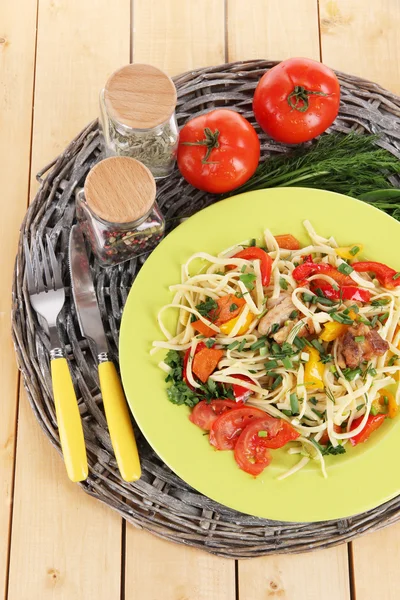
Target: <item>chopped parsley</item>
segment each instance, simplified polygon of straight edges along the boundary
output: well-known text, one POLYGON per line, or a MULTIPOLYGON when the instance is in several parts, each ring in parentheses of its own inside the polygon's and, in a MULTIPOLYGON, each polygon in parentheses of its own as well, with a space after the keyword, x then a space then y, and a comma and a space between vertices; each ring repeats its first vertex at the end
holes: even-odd
POLYGON ((320 451, 322 455, 336 455, 343 454, 346 452, 345 448, 341 445, 339 444, 338 446, 334 447, 330 441, 326 446, 323 446, 316 441, 315 439, 311 438, 311 440, 313 443, 320 451))
POLYGON ((232 312, 236 311, 238 309, 238 305, 234 303, 233 302, 230 306, 229 311, 232 312))
POLYGON ((203 302, 196 306, 196 310, 200 313, 201 316, 206 317, 208 316, 210 312, 218 308, 218 304, 215 300, 211 298, 207 298, 207 300, 203 302))
POLYGON ((241 274, 239 278, 240 280, 250 292, 254 289, 254 282, 256 279, 256 275, 252 273, 243 273, 245 274, 241 274))

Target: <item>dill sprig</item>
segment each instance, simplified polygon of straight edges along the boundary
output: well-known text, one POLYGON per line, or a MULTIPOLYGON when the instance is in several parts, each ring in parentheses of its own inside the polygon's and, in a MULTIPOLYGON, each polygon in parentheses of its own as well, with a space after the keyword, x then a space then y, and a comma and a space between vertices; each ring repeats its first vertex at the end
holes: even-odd
POLYGON ((346 135, 336 133, 322 136, 314 143, 305 145, 292 153, 268 158, 260 165, 251 179, 228 195, 266 188, 295 186, 319 188, 349 195, 366 201, 386 211, 400 221, 400 190, 393 188, 389 178, 400 173, 400 160, 384 148, 378 147, 379 135, 359 135, 354 133, 346 135))

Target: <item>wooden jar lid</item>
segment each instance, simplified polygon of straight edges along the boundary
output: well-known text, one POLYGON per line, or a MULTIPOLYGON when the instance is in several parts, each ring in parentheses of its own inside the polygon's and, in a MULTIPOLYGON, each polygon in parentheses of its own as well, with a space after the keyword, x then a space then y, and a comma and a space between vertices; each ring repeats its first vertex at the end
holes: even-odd
POLYGON ((127 157, 111 157, 99 162, 90 170, 84 185, 85 199, 92 212, 103 220, 113 223, 128 223, 138 220, 149 212, 155 200, 156 194, 156 184, 153 176, 147 167, 135 159, 127 157))
POLYGON ((175 110, 177 99, 177 92, 172 79, 159 69, 150 65, 142 64, 130 64, 118 70, 112 74, 105 85, 104 100, 107 112, 111 118, 125 125, 135 129, 151 129, 169 120, 175 110))

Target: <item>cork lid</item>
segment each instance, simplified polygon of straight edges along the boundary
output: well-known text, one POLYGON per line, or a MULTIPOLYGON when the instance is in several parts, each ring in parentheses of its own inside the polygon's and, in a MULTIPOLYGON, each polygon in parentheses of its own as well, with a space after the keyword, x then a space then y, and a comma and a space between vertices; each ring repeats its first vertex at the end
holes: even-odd
POLYGON ((107 81, 104 92, 104 101, 107 112, 111 118, 127 126, 137 129, 151 129, 169 120, 175 109, 177 98, 176 88, 171 78, 158 68, 144 64, 130 64, 114 72, 107 81))
POLYGON ((89 173, 84 184, 85 199, 92 212, 102 219, 112 223, 128 223, 138 220, 149 212, 155 200, 156 192, 156 186, 154 178, 147 167, 135 159, 127 157, 111 157, 97 163, 89 173))

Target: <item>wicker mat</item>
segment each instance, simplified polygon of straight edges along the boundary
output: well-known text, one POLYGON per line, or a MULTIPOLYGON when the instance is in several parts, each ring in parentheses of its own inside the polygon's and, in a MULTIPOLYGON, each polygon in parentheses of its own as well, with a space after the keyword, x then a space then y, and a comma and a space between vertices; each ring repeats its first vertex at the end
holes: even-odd
MULTIPOLYGON (((154 453, 138 430, 136 430, 143 471, 142 479, 133 484, 127 484, 120 477, 113 454, 102 406, 96 364, 87 342, 81 336, 69 289, 70 281, 67 265, 69 230, 75 219, 74 189, 83 182, 90 168, 102 158, 97 120, 77 136, 60 156, 39 173, 40 189, 26 216, 22 226, 13 286, 13 335, 20 368, 31 405, 37 419, 53 446, 60 452, 60 446, 51 389, 49 366, 49 339, 30 306, 24 278, 23 237, 50 235, 63 262, 63 280, 66 286, 66 300, 59 324, 60 335, 66 351, 80 403, 91 475, 81 486, 86 492, 105 503, 134 525, 173 541, 194 546, 225 557, 242 558, 277 553, 293 553, 331 546, 395 522, 400 519, 400 496, 369 512, 346 519, 316 523, 289 523, 265 520, 235 512, 201 495, 176 476, 154 453)), ((276 63, 259 60, 230 64, 188 72, 175 78, 178 94, 178 119, 180 126, 189 118, 215 107, 234 107, 254 123, 251 106, 254 89, 262 73, 276 63)), ((400 157, 400 98, 365 80, 339 73, 342 95, 340 113, 330 131, 346 133, 351 131, 381 133, 380 145, 400 157)), ((133 260, 113 268, 101 269, 92 258, 91 263, 99 302, 113 360, 118 362, 118 336, 123 308, 132 283, 144 260, 133 260)), ((194 189, 184 181, 177 171, 158 185, 158 200, 170 230, 184 218, 215 202, 219 198, 194 189)), ((261 134, 262 156, 287 150, 261 134)))

